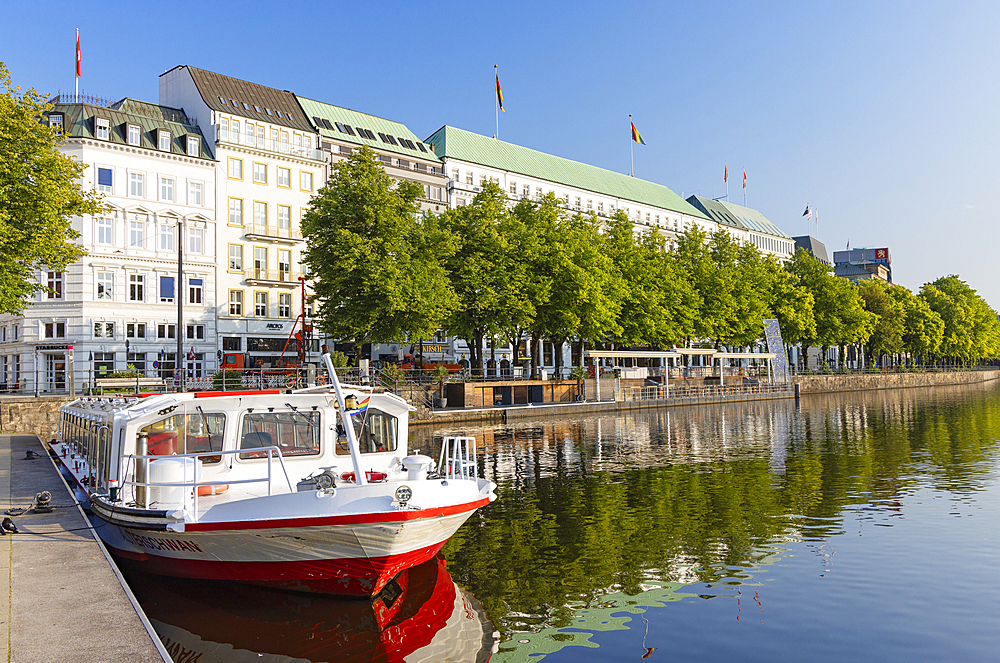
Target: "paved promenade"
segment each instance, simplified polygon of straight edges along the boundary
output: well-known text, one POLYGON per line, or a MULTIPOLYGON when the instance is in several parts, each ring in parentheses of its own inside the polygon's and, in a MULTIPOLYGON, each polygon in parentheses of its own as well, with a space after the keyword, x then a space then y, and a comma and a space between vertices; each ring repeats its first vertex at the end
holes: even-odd
POLYGON ((159 643, 150 636, 110 562, 95 539, 88 522, 67 491, 45 449, 34 435, 0 435, 0 513, 12 508, 32 506, 36 493, 46 490, 51 493, 54 512, 46 514, 27 513, 11 518, 21 533, 0 536, 0 569, 10 589, 0 593, 0 660, 17 663, 63 661, 164 661, 159 643), (28 448, 39 455, 33 460, 25 459, 28 448))

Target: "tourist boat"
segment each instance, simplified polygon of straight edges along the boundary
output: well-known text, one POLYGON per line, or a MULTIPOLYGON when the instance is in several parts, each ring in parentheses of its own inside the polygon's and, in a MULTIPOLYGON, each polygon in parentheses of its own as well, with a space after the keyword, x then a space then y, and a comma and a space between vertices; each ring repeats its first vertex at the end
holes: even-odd
POLYGON ((444 439, 438 461, 407 450, 409 405, 397 395, 340 383, 325 347, 323 355, 331 385, 293 390, 176 393, 123 397, 83 397, 60 408, 59 435, 50 448, 99 521, 96 530, 113 554, 139 563, 147 572, 182 577, 239 581, 303 591, 364 596, 376 595, 397 573, 431 559, 471 514, 495 499, 495 484, 479 476, 474 438, 453 437, 444 439))

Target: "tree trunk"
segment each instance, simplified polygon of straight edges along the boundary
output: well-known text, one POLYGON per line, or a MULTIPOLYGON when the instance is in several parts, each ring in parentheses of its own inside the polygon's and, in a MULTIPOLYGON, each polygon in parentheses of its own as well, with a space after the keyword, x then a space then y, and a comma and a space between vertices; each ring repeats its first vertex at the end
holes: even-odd
POLYGON ((483 376, 485 375, 484 356, 482 350, 482 346, 484 338, 484 334, 482 329, 476 329, 474 333, 477 358, 476 364, 478 373, 478 375, 483 376))
POLYGON ((531 349, 530 347, 531 373, 531 379, 537 379, 539 375, 539 363, 540 353, 539 351, 540 339, 538 334, 533 332, 530 337, 531 349))

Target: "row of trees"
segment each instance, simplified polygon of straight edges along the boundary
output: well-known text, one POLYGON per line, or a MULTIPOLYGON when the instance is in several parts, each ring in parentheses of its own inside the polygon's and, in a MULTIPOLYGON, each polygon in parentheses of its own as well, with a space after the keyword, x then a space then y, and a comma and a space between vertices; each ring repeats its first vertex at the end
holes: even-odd
POLYGON ((946 356, 970 362, 1000 356, 1000 324, 983 299, 954 275, 924 286, 916 295, 902 287, 871 281, 859 287, 833 276, 824 265, 802 250, 785 263, 722 230, 709 235, 696 227, 687 228, 671 245, 658 231, 636 235, 628 218, 620 211, 604 222, 591 215, 567 214, 552 194, 538 201, 522 200, 511 208, 506 194, 489 181, 471 204, 436 215, 419 213, 420 186, 411 182, 393 183, 370 150, 362 149, 334 167, 329 183, 318 193, 302 224, 307 243, 306 260, 317 277, 314 288, 320 327, 333 338, 387 343, 427 337, 441 328, 467 341, 473 366, 483 369, 483 340, 505 338, 515 350, 522 338, 563 343, 670 346, 695 340, 733 348, 758 344, 764 318, 778 318, 786 343, 823 348, 865 345, 871 356, 902 354, 925 360, 946 356))

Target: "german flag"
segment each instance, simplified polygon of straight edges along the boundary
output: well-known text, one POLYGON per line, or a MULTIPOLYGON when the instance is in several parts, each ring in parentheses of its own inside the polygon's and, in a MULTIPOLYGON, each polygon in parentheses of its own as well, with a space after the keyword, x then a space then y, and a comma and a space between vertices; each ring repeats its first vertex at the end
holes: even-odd
POLYGON ((501 88, 498 77, 498 74, 496 74, 496 93, 499 106, 500 110, 505 112, 503 105, 503 97, 501 88))

